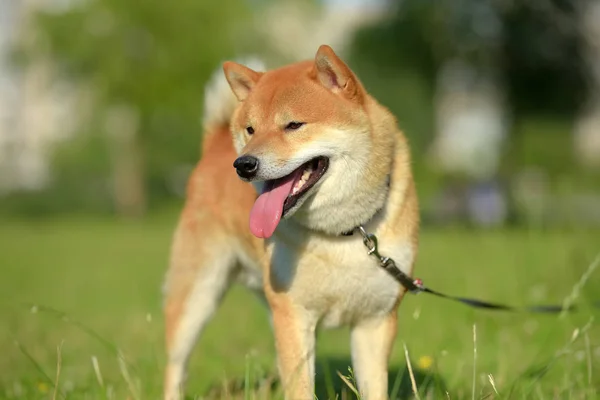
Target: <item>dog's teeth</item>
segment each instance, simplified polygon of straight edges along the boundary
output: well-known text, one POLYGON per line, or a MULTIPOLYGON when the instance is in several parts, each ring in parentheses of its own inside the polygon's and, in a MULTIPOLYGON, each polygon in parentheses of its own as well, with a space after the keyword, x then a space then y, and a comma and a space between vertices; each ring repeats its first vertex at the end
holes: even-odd
POLYGON ((303 172, 301 178, 297 181, 292 190, 292 195, 293 195, 297 194, 300 190, 307 182, 311 175, 313 171, 313 170, 312 166, 308 166, 303 172))

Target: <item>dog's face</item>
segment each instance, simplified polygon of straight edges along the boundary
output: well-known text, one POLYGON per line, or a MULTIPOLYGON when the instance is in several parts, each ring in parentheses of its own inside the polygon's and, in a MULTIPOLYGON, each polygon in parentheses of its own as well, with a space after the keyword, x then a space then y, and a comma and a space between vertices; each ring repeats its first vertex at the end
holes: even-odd
POLYGON ((319 218, 319 226, 326 224, 327 214, 339 212, 339 207, 351 201, 353 192, 361 183, 364 170, 368 168, 371 140, 370 122, 364 108, 365 92, 357 78, 328 46, 321 46, 314 61, 307 61, 264 73, 254 71, 239 64, 228 62, 224 64, 225 75, 235 95, 241 103, 232 119, 231 128, 239 156, 234 165, 240 177, 255 184, 261 193, 251 212, 250 227, 254 236, 266 238, 272 235, 281 218, 288 218, 295 214, 308 226, 315 225, 310 221, 319 218))

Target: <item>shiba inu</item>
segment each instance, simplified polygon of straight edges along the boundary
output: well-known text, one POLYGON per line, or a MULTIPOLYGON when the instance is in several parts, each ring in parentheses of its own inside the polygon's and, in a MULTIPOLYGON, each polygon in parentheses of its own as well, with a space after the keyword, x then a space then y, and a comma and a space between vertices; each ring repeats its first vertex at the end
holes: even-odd
POLYGON ((170 267, 165 282, 166 342, 168 357, 165 373, 165 400, 180 399, 188 357, 201 330, 205 327, 231 283, 239 280, 266 300, 271 314, 281 382, 287 399, 313 399, 314 393, 315 330, 319 327, 351 326, 352 364, 363 399, 387 399, 387 365, 397 329, 397 309, 406 290, 368 255, 359 234, 349 235, 359 224, 377 235, 381 252, 394 259, 400 269, 411 276, 418 246, 418 204, 411 169, 409 146, 393 115, 369 95, 357 77, 328 45, 320 46, 314 60, 300 62, 265 72, 232 62, 223 63, 224 74, 207 87, 203 156, 189 179, 186 202, 173 239, 170 267))

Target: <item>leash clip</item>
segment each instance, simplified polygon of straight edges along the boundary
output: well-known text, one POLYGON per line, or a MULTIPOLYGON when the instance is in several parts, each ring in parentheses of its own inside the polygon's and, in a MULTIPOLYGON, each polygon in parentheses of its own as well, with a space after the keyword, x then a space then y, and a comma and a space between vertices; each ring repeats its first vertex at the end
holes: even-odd
POLYGON ((371 233, 367 233, 363 226, 359 226, 358 228, 363 238, 363 244, 367 247, 368 251, 367 254, 376 256, 378 259, 382 260, 382 258, 378 251, 378 246, 377 237, 371 233))
POLYGON ((414 294, 417 294, 425 290, 422 281, 419 279, 413 279, 398 268, 392 258, 383 256, 379 254, 377 237, 373 234, 366 231, 362 225, 357 227, 363 238, 363 243, 367 249, 367 254, 375 257, 378 259, 380 267, 387 271, 391 275, 408 291, 414 294))

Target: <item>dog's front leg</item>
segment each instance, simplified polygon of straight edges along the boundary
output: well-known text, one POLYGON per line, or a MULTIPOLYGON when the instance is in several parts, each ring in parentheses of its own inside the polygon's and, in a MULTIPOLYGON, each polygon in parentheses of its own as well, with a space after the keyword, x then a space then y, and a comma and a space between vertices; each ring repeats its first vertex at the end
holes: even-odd
POLYGON ((280 295, 270 301, 273 317, 273 322, 280 377, 285 393, 286 400, 312 400, 314 395, 315 336, 316 320, 302 307, 295 306, 285 295, 280 295))
POLYGON ((361 393, 361 398, 368 400, 383 400, 388 398, 388 359, 392 350, 397 328, 397 319, 396 308, 389 315, 361 322, 353 327, 351 335, 352 359, 354 374, 357 380, 358 388, 361 393))

